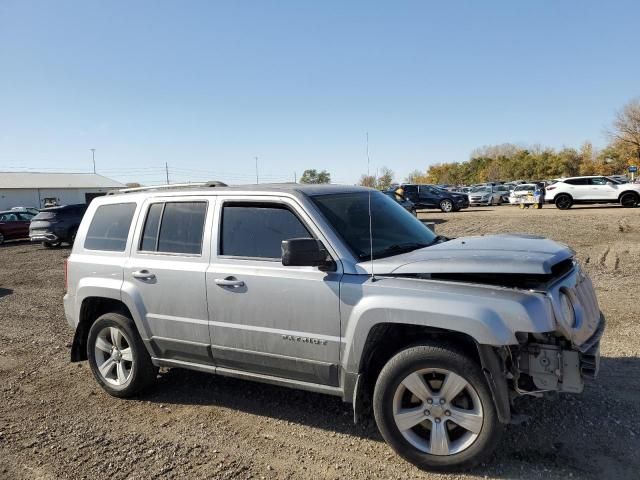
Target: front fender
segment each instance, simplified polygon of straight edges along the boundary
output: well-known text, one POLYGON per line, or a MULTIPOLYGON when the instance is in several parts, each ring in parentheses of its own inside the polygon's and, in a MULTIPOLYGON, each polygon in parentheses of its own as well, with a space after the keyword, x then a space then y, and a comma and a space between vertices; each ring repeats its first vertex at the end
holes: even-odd
POLYGON ((341 309, 343 344, 342 366, 348 372, 357 373, 369 331, 377 324, 398 324, 422 326, 462 333, 471 337, 479 344, 497 346, 517 344, 515 332, 542 332, 554 330, 554 319, 548 299, 537 293, 508 288, 411 278, 379 277, 374 281, 368 276, 358 275, 344 275, 341 287, 341 309))

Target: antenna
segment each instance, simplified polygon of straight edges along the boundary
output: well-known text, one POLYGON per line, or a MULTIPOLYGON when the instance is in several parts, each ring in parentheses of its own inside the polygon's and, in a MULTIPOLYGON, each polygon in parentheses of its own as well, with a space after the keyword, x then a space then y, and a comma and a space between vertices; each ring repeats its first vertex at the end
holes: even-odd
MULTIPOLYGON (((369 190, 368 195, 368 205, 369 227, 370 253, 371 271, 371 279, 373 283, 375 280, 374 270, 373 247, 372 219, 371 200, 371 190, 369 190)), ((370 177, 370 166, 369 143, 369 135, 366 131, 366 144, 367 166, 367 176, 370 177)))

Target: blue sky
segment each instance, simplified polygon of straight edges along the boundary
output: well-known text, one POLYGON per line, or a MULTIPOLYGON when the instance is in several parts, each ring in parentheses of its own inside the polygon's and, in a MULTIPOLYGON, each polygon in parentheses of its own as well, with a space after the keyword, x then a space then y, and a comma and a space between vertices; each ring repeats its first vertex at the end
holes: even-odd
POLYGON ((164 181, 163 166, 169 164, 171 181, 218 179, 238 183, 254 181, 254 156, 258 156, 262 181, 292 180, 306 168, 329 169, 335 182, 354 183, 366 169, 365 134, 369 132, 372 170, 386 164, 400 181, 409 171, 439 162, 467 160, 472 149, 486 144, 513 143, 578 146, 587 139, 599 147, 606 142, 603 132, 616 110, 640 93, 640 63, 638 59, 640 2, 564 1, 387 1, 226 1, 57 1, 0 0, 0 169, 19 168, 90 171, 92 147, 96 148, 97 172, 122 180, 149 184, 164 181))

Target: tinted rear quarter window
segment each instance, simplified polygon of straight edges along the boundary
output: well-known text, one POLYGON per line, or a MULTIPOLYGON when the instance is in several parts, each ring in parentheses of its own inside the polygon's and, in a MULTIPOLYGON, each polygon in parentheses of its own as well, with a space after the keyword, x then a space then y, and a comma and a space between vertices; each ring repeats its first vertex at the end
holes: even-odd
POLYGON ((84 249, 110 251, 124 251, 125 249, 128 236, 132 220, 136 207, 136 203, 123 203, 119 204, 103 205, 97 208, 88 230, 84 245, 84 249))
POLYGON ((222 230, 220 249, 221 255, 257 258, 281 259, 281 241, 296 238, 310 238, 310 234, 294 213, 286 208, 277 206, 233 205, 227 205, 223 207, 222 230))
POLYGON ((578 178, 576 179, 569 179, 564 181, 564 183, 571 185, 588 185, 589 181, 589 179, 582 178, 578 178))

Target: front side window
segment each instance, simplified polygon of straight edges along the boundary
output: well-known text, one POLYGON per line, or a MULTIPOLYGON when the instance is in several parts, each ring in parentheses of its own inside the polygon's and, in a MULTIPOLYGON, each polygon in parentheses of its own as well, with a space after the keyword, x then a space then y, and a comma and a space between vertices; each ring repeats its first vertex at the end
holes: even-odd
POLYGON ((275 259, 281 259, 281 241, 297 238, 308 238, 312 236, 295 214, 286 207, 272 204, 236 204, 232 203, 223 205, 220 244, 220 254, 228 256, 275 259))
POLYGON ((140 244, 140 251, 167 253, 190 254, 201 254, 202 250, 204 228, 207 206, 207 202, 202 201, 198 202, 177 202, 155 203, 150 206, 147 214, 140 244))
POLYGON ((88 230, 85 240, 84 249, 110 251, 124 251, 136 206, 135 202, 118 204, 103 205, 97 208, 88 230))
POLYGON ((591 185, 605 185, 607 184, 607 180, 606 178, 598 177, 596 178, 592 178, 591 181, 591 185))
POLYGON ((339 194, 319 195, 311 197, 313 201, 336 232, 359 259, 364 260, 369 257, 373 248, 373 258, 381 258, 407 252, 428 246, 436 242, 436 235, 400 205, 378 192, 353 192, 339 194), (371 237, 370 232, 369 210, 371 214, 371 237))

